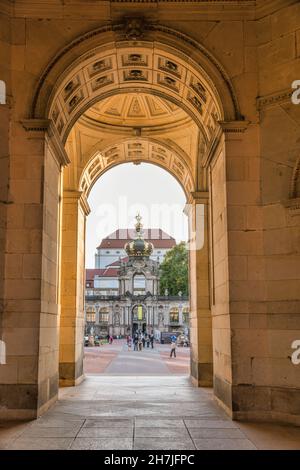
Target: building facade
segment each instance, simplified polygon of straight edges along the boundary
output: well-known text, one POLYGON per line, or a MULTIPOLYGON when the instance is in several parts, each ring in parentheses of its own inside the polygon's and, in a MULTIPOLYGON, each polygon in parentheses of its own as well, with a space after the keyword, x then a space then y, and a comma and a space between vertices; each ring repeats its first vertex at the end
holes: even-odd
POLYGON ((160 295, 159 283, 160 279, 160 262, 168 251, 176 244, 174 239, 161 230, 144 230, 147 235, 152 234, 152 238, 147 240, 142 229, 141 218, 137 216, 136 230, 132 232, 134 238, 129 239, 129 230, 118 231, 103 240, 98 248, 95 257, 95 265, 103 267, 90 270, 86 270, 86 293, 85 297, 86 333, 92 333, 104 336, 108 334, 115 336, 133 334, 138 330, 148 333, 153 332, 158 340, 163 332, 180 332, 188 334, 189 314, 189 300, 179 292, 177 296, 169 296, 167 290, 164 295, 160 295), (106 264, 107 260, 112 260, 115 256, 119 257, 110 264, 106 264), (111 239, 114 243, 112 248, 111 239))

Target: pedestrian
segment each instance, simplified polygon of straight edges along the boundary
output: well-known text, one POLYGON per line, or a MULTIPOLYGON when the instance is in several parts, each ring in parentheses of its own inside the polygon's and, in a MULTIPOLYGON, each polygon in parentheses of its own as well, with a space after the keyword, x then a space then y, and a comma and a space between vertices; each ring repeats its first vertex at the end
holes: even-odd
POLYGON ((148 334, 146 338, 147 348, 149 348, 150 344, 150 337, 148 334))
POLYGON ((132 343, 132 339, 130 335, 127 337, 127 341, 128 351, 132 350, 131 349, 132 343))
POLYGON ((138 342, 138 347, 139 351, 142 351, 143 345, 142 337, 140 336, 139 335, 138 342))
POLYGON ((134 351, 137 351, 138 349, 138 337, 139 336, 135 335, 134 340, 134 351))
POLYGON ((143 348, 145 348, 145 335, 142 333, 141 337, 142 341, 143 348))
POLYGON ((176 357, 176 342, 173 338, 172 341, 171 346, 170 357, 171 359, 174 354, 175 359, 176 357))
POLYGON ((154 346, 154 336, 152 332, 150 336, 150 342, 152 350, 154 346))

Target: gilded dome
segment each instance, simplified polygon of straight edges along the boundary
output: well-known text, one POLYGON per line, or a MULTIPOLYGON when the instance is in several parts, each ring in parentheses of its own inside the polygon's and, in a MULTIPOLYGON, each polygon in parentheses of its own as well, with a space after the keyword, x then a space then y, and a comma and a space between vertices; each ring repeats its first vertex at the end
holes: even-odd
POLYGON ((125 249, 129 257, 149 257, 153 251, 154 247, 152 243, 145 241, 142 235, 142 229, 141 216, 138 214, 136 217, 137 222, 135 226, 136 230, 136 238, 132 241, 125 244, 125 249))

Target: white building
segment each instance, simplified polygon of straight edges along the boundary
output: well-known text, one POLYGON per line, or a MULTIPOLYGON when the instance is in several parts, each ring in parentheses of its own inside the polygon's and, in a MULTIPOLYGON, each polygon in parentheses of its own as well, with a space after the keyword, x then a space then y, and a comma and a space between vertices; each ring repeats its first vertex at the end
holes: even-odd
MULTIPOLYGON (((115 262, 121 257, 122 258, 126 257, 125 244, 134 239, 135 235, 135 229, 118 229, 103 239, 98 247, 95 256, 95 269, 103 269, 115 262)), ((151 229, 144 229, 143 234, 144 240, 153 244, 153 252, 150 257, 150 259, 161 262, 166 254, 176 243, 175 239, 162 230, 150 228, 151 229)))

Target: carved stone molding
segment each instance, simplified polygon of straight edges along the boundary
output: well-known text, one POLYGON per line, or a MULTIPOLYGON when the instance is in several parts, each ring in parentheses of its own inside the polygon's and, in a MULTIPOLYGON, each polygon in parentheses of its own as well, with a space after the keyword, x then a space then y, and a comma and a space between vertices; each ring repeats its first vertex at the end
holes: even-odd
POLYGON ((59 136, 58 135, 55 127, 50 119, 26 119, 21 121, 23 127, 29 134, 29 138, 46 138, 49 144, 53 148, 53 153, 56 159, 59 166, 64 166, 69 165, 70 161, 59 136))
POLYGON ((51 120, 49 119, 26 119, 21 121, 21 123, 24 128, 27 132, 46 132, 48 129, 50 125, 51 120))
POLYGON ((78 201, 81 208, 86 216, 90 214, 91 210, 86 197, 85 196, 82 191, 72 190, 64 190, 63 195, 63 197, 65 201, 70 200, 70 202, 78 201))
POLYGON ((251 122, 242 120, 240 121, 219 121, 218 123, 223 131, 226 133, 244 133, 251 122))
POLYGON ((267 95, 260 97, 257 98, 257 108, 259 111, 265 108, 272 106, 290 101, 291 101, 291 97, 293 93, 296 90, 293 90, 289 88, 290 89, 282 90, 282 91, 267 95))
POLYGON ((300 214, 300 197, 298 198, 293 198, 286 201, 285 200, 283 204, 288 210, 290 215, 293 216, 299 216, 300 214))
POLYGON ((209 202, 209 192, 207 191, 194 191, 196 192, 191 192, 190 195, 188 202, 188 203, 193 204, 208 204, 209 202))

